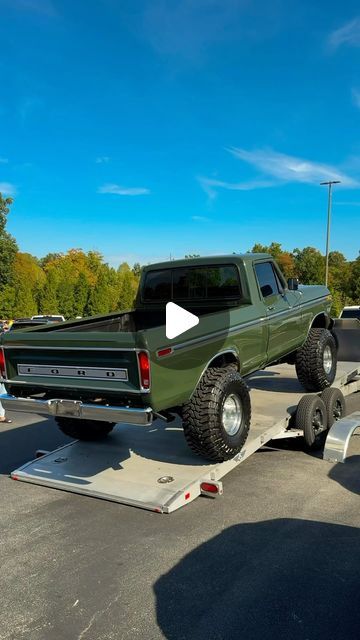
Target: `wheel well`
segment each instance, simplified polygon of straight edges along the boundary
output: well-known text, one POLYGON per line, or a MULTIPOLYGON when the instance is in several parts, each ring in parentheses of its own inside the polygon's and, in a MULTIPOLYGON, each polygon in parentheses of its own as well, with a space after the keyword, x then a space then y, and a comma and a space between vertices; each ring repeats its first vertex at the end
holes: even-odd
POLYGON ((225 367, 229 364, 236 363, 238 371, 240 369, 240 365, 238 357, 235 352, 231 351, 219 354, 212 359, 208 364, 207 368, 212 367, 216 367, 221 368, 225 367))
POLYGON ((218 354, 209 361, 206 366, 203 370, 190 397, 191 398, 195 392, 202 378, 209 368, 223 368, 231 364, 235 364, 237 371, 240 371, 240 362, 237 353, 234 351, 227 351, 218 354))
POLYGON ((331 318, 324 313, 319 313, 314 319, 312 323, 311 328, 320 328, 331 329, 333 325, 333 322, 331 318))

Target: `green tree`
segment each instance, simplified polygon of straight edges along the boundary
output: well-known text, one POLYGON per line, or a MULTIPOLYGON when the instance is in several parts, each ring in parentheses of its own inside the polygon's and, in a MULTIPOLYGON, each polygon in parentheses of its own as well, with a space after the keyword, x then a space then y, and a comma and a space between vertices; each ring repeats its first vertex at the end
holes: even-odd
POLYGON ((63 279, 59 282, 56 292, 59 312, 61 314, 67 319, 74 317, 76 315, 75 311, 74 284, 70 281, 63 279))
POLYGON ((325 260, 320 251, 312 247, 307 247, 301 250, 299 249, 294 249, 294 257, 295 269, 297 276, 302 284, 320 284, 325 282, 325 260))
POLYGON ((42 314, 58 314, 59 312, 57 296, 58 279, 54 270, 50 270, 47 274, 45 284, 39 296, 39 304, 40 310, 42 314))
POLYGON ((89 285, 85 275, 82 271, 79 275, 74 288, 74 316, 83 316, 85 312, 89 294, 89 285))
POLYGON ((15 301, 12 315, 15 319, 17 317, 30 316, 38 312, 38 292, 44 284, 46 279, 45 273, 40 266, 38 260, 30 254, 18 252, 15 257, 13 266, 14 276, 15 301))
POLYGON ((141 267, 140 263, 136 262, 133 266, 133 268, 132 270, 134 274, 137 278, 139 278, 141 274, 141 267))
POLYGON ((272 242, 270 246, 265 246, 258 243, 254 245, 252 249, 252 253, 267 253, 271 255, 276 261, 285 277, 288 278, 294 276, 295 268, 294 260, 294 256, 290 253, 283 250, 280 243, 272 242))
POLYGON ((95 286, 91 288, 86 307, 86 315, 92 316, 93 315, 104 314, 108 313, 111 307, 111 288, 108 282, 106 271, 103 268, 99 275, 95 286))
MULTIPOLYGON (((0 299, 3 299, 5 295, 5 287, 13 283, 14 274, 13 270, 14 262, 17 251, 17 245, 15 240, 6 230, 7 219, 13 200, 9 197, 4 197, 0 192, 0 299)), ((1 306, 4 307, 0 302, 0 314, 2 310, 1 306)))
POLYGON ((133 308, 136 295, 138 289, 139 277, 134 271, 130 269, 129 265, 125 262, 120 265, 117 272, 117 303, 116 308, 120 310, 124 310, 133 308))
POLYGON ((360 304, 360 254, 357 259, 351 264, 350 277, 349 291, 352 301, 356 304, 360 304))
POLYGON ((6 285, 1 287, 0 294, 0 318, 6 318, 8 319, 13 318, 13 312, 15 301, 15 288, 11 285, 6 285))
POLYGON ((14 299, 14 303, 12 313, 13 318, 24 317, 30 317, 36 314, 38 310, 35 298, 34 298, 32 289, 27 285, 26 281, 22 281, 16 284, 14 291, 15 294, 14 299))
POLYGON ((41 267, 44 268, 50 263, 51 263, 57 260, 63 256, 63 254, 61 253, 48 253, 45 257, 41 258, 39 262, 41 267))

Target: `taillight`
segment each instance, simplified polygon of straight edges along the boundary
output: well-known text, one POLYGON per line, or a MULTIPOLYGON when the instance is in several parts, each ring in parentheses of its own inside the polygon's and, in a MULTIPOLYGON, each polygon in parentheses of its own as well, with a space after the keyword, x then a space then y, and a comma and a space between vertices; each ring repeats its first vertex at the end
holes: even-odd
POLYGON ((0 348, 0 378, 5 378, 5 357, 3 348, 0 348))
POLYGON ((138 358, 140 378, 141 387, 146 390, 150 388, 150 362, 149 357, 147 352, 142 351, 138 353, 138 358))

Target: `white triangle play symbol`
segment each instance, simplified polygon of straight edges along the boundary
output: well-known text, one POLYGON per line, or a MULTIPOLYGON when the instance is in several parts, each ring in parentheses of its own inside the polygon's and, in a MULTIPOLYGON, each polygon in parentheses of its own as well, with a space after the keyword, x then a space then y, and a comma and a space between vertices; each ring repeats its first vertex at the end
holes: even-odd
POLYGON ((170 302, 166 304, 166 336, 168 339, 172 339, 187 331, 198 324, 199 324, 199 318, 195 315, 189 312, 175 303, 170 302))

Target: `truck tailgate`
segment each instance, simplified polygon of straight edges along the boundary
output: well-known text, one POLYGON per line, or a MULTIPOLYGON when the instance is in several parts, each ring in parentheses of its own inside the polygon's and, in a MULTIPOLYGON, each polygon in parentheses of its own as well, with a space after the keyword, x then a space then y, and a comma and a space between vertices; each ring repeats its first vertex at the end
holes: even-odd
POLYGON ((116 333, 113 337, 101 332, 84 335, 77 333, 58 334, 53 333, 46 336, 33 333, 21 334, 17 331, 15 336, 8 336, 4 346, 5 352, 7 380, 9 383, 33 386, 87 390, 133 393, 138 392, 140 387, 137 352, 133 334, 116 333))

